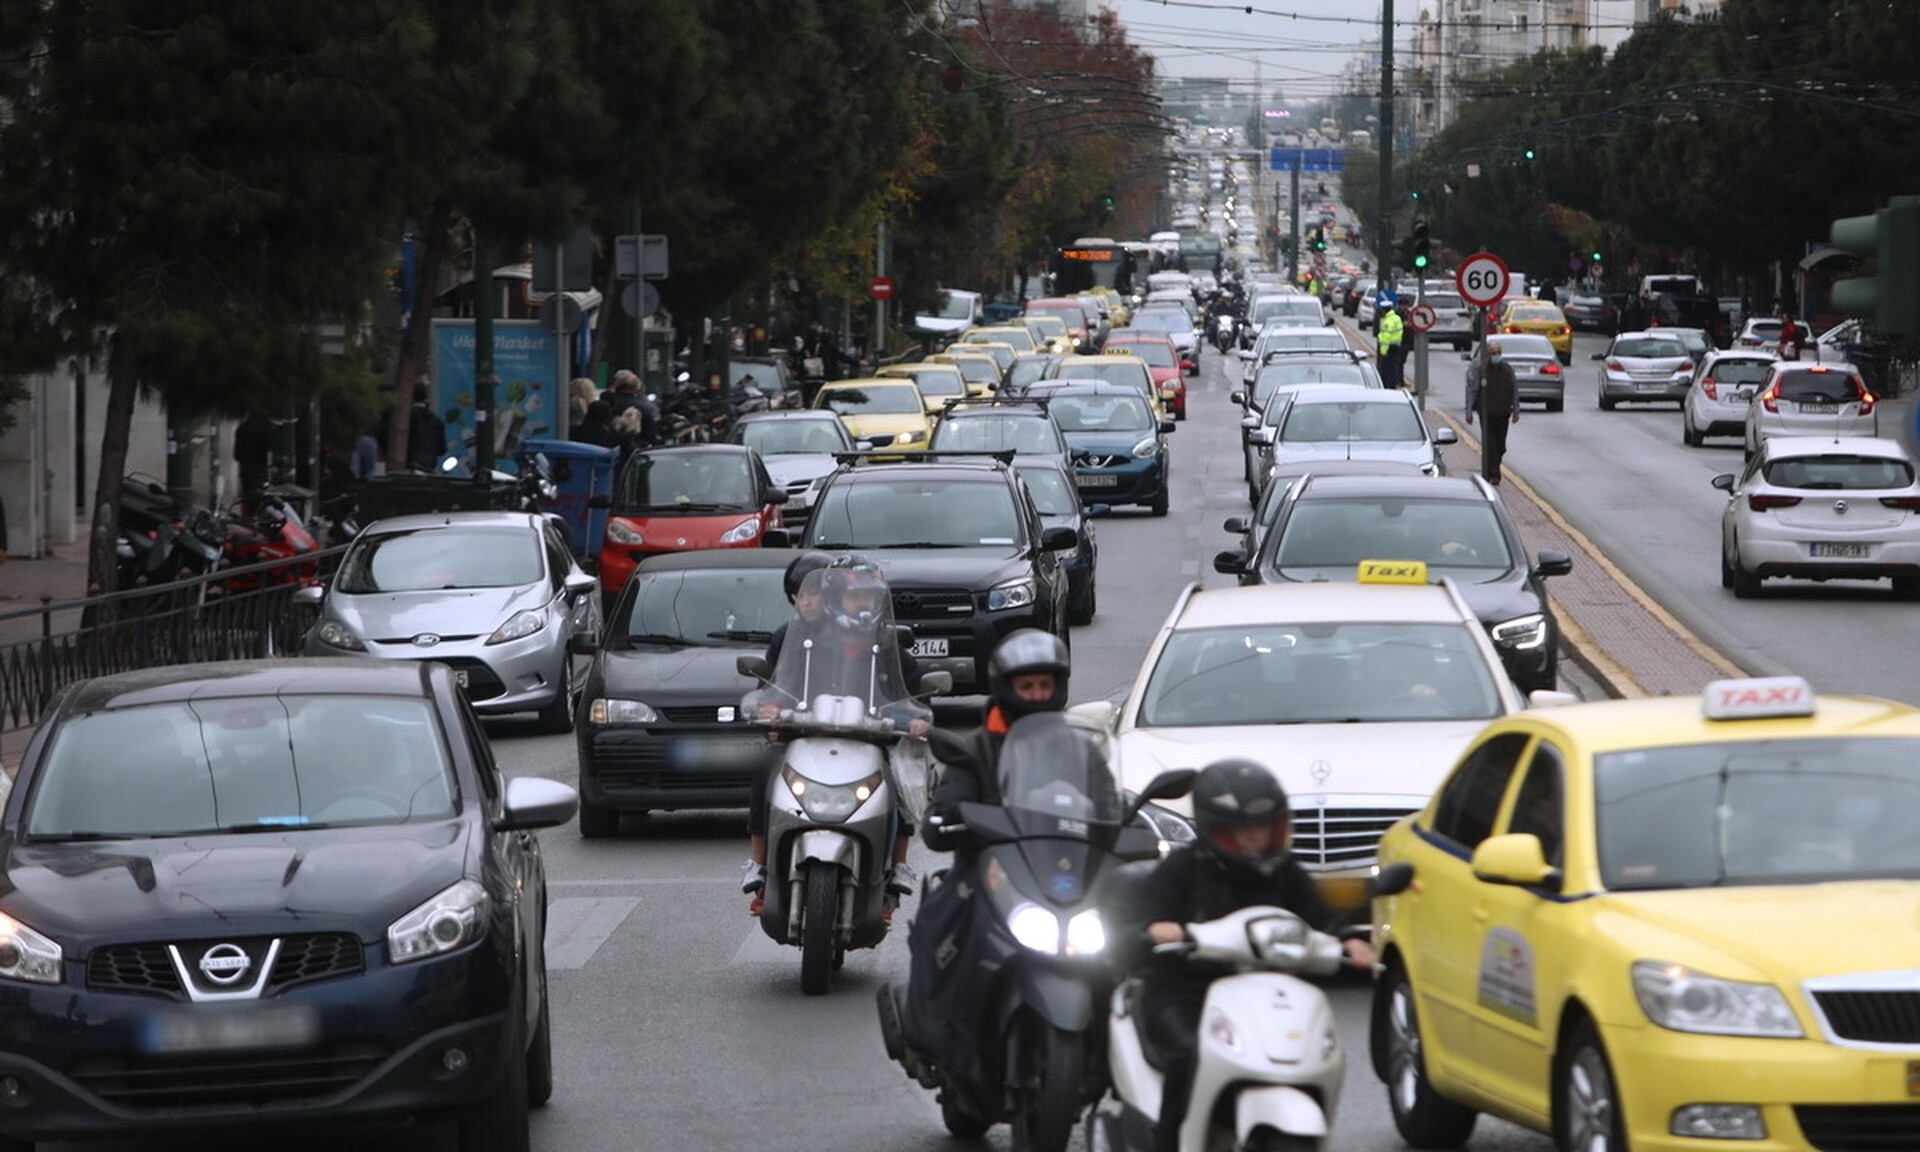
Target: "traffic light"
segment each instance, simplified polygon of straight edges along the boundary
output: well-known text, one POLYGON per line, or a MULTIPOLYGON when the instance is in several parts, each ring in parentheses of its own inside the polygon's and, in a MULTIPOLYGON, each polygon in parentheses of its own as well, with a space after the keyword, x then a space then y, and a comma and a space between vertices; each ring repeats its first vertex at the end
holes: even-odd
POLYGON ((1102 201, 1103 218, 1110 217, 1113 212, 1115 204, 1115 197, 1110 193, 1103 196, 1102 201))
POLYGON ((1858 255, 1873 257, 1875 264, 1874 274, 1835 282, 1831 297, 1835 308, 1851 315, 1870 317, 1881 335, 1920 335, 1920 196, 1897 196, 1872 215, 1837 219, 1832 222, 1831 241, 1835 246, 1858 255))
POLYGON ((1417 218, 1413 223, 1408 250, 1408 265, 1411 270, 1424 271, 1430 265, 1431 243, 1429 222, 1423 218, 1417 218))
POLYGON ((1283 254, 1290 257, 1294 255, 1296 250, 1296 238, 1290 231, 1281 237, 1280 242, 1280 247, 1283 254))
POLYGON ((1524 159, 1528 161, 1533 161, 1536 157, 1536 153, 1533 147, 1529 146, 1524 149, 1524 159))
POLYGON ((1590 253, 1590 261, 1595 264, 1604 264, 1603 253, 1597 249, 1590 253))
POLYGON ((1315 252, 1324 252, 1327 247, 1324 227, 1316 227, 1312 234, 1311 245, 1315 252))

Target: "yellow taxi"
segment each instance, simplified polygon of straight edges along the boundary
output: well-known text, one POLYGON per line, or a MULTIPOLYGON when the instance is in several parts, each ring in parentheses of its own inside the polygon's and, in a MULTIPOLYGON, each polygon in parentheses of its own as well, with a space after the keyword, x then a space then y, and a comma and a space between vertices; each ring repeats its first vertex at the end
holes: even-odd
POLYGON ((834 411, 854 443, 867 448, 891 448, 924 453, 930 441, 932 423, 919 390, 911 379, 874 377, 835 381, 822 385, 812 407, 834 411))
POLYGON ((1572 352, 1572 329, 1562 310, 1553 302, 1529 298, 1518 298, 1503 302, 1496 318, 1495 327, 1497 332, 1511 334, 1528 334, 1544 336, 1554 348, 1562 364, 1570 364, 1572 352))
POLYGON ((1022 321, 1045 352, 1060 355, 1074 354, 1075 346, 1074 337, 1064 321, 1057 314, 1043 313, 1024 316, 1022 321))
POLYGON ((968 398, 969 392, 965 380, 956 366, 918 361, 881 367, 875 374, 882 378, 911 379, 920 392, 929 420, 936 424, 949 399, 957 400, 968 398))
POLYGON ((1112 328, 1126 327, 1131 321, 1131 310, 1126 297, 1116 289, 1108 286, 1097 286, 1090 291, 1107 299, 1112 328))
POLYGON ((1506 715, 1483 728, 1426 807, 1387 831, 1379 850, 1380 867, 1411 866, 1411 886, 1375 902, 1375 937, 1383 966, 1373 1002, 1371 1053, 1402 1139, 1418 1148, 1461 1144, 1482 1112, 1554 1136, 1558 1147, 1593 1152, 1694 1152, 1920 1148, 1920 842, 1911 819, 1920 806, 1920 709, 1880 699, 1818 695, 1799 677, 1710 682, 1699 697, 1585 704, 1506 715))
POLYGON ((1011 350, 1008 359, 1010 365, 1010 355, 1040 350, 1029 328, 1022 325, 1007 324, 969 329, 959 337, 951 347, 1004 344, 1011 350))
MULTIPOLYGON (((1003 381, 1005 372, 992 349, 1008 348, 1005 344, 954 346, 948 352, 926 357, 931 362, 951 365, 959 369, 966 382, 969 396, 975 398, 986 397, 997 391, 1003 381)), ((1008 357, 1008 367, 1012 362, 1012 356, 1008 357)))

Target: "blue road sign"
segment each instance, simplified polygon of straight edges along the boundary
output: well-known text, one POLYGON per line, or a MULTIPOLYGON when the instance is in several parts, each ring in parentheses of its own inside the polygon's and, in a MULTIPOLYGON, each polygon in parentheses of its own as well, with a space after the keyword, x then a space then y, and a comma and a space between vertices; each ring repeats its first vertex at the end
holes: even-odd
POLYGON ((1270 153, 1270 169, 1274 171, 1291 171, 1297 160, 1301 171, 1310 172, 1343 171, 1346 152, 1345 148, 1271 148, 1270 153))
POLYGON ((1378 292, 1375 303, 1378 310, 1391 310, 1397 306, 1398 301, 1397 292, 1389 288, 1378 292))

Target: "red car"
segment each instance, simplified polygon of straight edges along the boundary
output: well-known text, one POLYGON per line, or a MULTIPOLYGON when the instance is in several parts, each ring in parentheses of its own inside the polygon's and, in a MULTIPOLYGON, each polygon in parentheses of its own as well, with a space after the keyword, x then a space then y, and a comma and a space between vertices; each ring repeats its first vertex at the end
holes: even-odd
POLYGON ((641 560, 652 555, 701 549, 784 546, 787 542, 780 509, 788 494, 773 482, 758 452, 742 445, 707 443, 638 450, 623 464, 616 478, 599 563, 601 590, 609 598, 618 593, 641 560))
POLYGON ((1154 383, 1161 391, 1164 405, 1176 420, 1185 420, 1187 389, 1184 376, 1197 373, 1197 365, 1190 361, 1182 361, 1171 341, 1164 337, 1136 336, 1116 334, 1106 343, 1107 352, 1123 351, 1140 357, 1149 367, 1154 383))

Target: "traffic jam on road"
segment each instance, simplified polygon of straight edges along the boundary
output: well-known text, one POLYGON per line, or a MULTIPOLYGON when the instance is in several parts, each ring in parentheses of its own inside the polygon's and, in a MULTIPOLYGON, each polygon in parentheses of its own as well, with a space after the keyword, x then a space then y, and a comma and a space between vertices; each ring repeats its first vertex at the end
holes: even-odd
POLYGON ((1607 270, 1597 250, 1551 279, 1438 235, 1416 191, 1401 243, 1376 244, 1331 153, 1372 150, 1371 129, 1302 115, 1268 139, 1183 116, 1151 233, 1058 242, 1007 282, 954 287, 860 356, 805 345, 750 363, 776 386, 697 423, 652 410, 604 449, 605 491, 516 511, 439 508, 369 519, 324 581, 293 596, 307 628, 298 655, 89 676, 52 696, 7 787, 0 828, 0 1152, 83 1142, 239 1147, 333 1131, 482 1152, 613 1147, 941 1147, 947 1137, 1034 1152, 1268 1152, 1476 1146, 1505 1151, 1920 1150, 1920 704, 1888 645, 1920 590, 1920 483, 1903 399, 1857 323, 1766 315, 1688 271, 1607 270), (1641 641, 1654 631, 1691 660, 1678 674, 1641 641))

